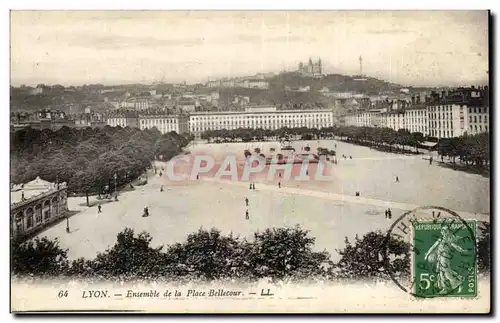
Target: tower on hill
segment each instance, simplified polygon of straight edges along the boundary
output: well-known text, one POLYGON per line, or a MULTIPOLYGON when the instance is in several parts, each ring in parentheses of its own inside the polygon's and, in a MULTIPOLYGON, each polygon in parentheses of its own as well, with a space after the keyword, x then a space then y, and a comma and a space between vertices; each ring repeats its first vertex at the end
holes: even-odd
POLYGON ((362 56, 360 54, 359 59, 359 75, 355 76, 354 81, 366 81, 366 79, 363 74, 362 56))

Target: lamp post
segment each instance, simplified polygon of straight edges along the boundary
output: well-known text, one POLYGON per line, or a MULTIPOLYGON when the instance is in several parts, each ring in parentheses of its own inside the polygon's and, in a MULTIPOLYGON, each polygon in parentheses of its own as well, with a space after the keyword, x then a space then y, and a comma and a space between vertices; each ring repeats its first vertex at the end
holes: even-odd
POLYGON ((115 172, 114 176, 115 192, 115 200, 117 200, 117 175, 115 172))

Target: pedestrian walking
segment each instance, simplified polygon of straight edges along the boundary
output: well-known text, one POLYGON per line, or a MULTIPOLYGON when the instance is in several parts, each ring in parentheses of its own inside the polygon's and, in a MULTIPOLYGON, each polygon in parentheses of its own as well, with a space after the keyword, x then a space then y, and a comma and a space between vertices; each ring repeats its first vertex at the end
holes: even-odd
POLYGON ((102 209, 101 205, 98 205, 98 213, 102 213, 102 209))
POLYGON ((387 220, 388 216, 388 209, 386 209, 385 212, 385 217, 387 220))
POLYGON ((246 206, 248 207, 249 206, 249 202, 248 198, 245 198, 246 206))
POLYGON ((249 184, 249 189, 252 190, 252 183, 249 184))
POLYGON ((278 187, 281 188, 281 182, 278 182, 278 187))
POLYGON ((249 214, 249 212, 247 208, 245 215, 246 220, 249 220, 250 219, 249 214))
POLYGON ((163 192, 164 191, 163 186, 164 185, 161 185, 160 190, 160 192, 163 192))
POLYGON ((388 217, 390 220, 392 217, 392 213, 390 209, 390 207, 387 211, 388 217))
POLYGON ((396 182, 399 182, 399 178, 400 177, 396 176, 396 182))

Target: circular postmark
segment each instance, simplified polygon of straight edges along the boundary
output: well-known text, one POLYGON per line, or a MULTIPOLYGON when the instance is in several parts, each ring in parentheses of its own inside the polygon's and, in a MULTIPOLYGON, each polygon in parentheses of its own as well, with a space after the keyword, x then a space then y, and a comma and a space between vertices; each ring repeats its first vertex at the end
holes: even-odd
POLYGON ((383 248, 384 268, 396 285, 405 292, 419 298, 446 297, 477 297, 476 229, 477 225, 476 220, 465 220, 452 210, 436 206, 425 206, 403 213, 391 226, 387 233, 383 248))

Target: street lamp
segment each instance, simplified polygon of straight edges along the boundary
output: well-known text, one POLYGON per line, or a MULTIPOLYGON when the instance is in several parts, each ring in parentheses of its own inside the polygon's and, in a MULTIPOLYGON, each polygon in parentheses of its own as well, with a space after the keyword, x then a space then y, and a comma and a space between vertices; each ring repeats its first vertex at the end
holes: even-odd
POLYGON ((114 176, 115 192, 115 200, 117 200, 117 175, 115 172, 114 176))

